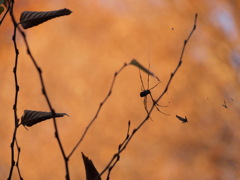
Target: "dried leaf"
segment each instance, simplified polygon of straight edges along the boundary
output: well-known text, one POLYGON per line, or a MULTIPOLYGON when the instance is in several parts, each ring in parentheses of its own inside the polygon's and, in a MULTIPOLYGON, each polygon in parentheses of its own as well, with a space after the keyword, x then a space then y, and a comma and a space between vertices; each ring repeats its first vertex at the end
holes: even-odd
POLYGON ((181 116, 176 115, 177 118, 181 121, 183 122, 181 123, 185 123, 188 122, 186 115, 185 118, 179 117, 181 116))
MULTIPOLYGON (((25 126, 31 127, 33 125, 45 120, 53 118, 53 114, 50 112, 35 111, 29 110, 25 110, 23 116, 21 118, 21 124, 25 126)), ((65 115, 69 116, 65 113, 55 113, 55 117, 63 117, 65 115)))
POLYGON ((82 157, 84 162, 86 173, 86 180, 101 180, 101 176, 100 178, 99 174, 92 161, 82 153, 82 157))
POLYGON ((139 63, 137 60, 134 59, 129 63, 139 68, 146 73, 154 77, 158 80, 160 79, 155 75, 153 74, 155 73, 153 73, 139 63))
POLYGON ((65 8, 66 9, 62 9, 53 11, 38 11, 40 12, 34 11, 24 11, 21 15, 20 19, 20 23, 24 29, 30 28, 34 26, 36 26, 49 20, 54 18, 71 14, 72 10, 71 12, 70 10, 65 8))

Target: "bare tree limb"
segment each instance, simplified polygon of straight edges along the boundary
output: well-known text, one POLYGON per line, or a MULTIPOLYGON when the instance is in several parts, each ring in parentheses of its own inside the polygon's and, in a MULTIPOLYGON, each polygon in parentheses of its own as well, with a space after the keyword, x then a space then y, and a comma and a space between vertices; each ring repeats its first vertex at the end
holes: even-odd
MULTIPOLYGON (((126 148, 128 144, 134 136, 136 132, 138 132, 143 125, 149 120, 151 114, 155 106, 158 102, 166 93, 171 83, 173 78, 180 67, 182 63, 182 60, 186 45, 189 41, 192 35, 196 28, 197 16, 197 14, 195 14, 194 24, 192 29, 189 35, 185 41, 184 39, 184 44, 182 49, 178 64, 175 69, 171 74, 167 84, 164 90, 161 95, 157 98, 157 100, 153 102, 153 104, 144 120, 135 128, 121 147, 119 148, 117 153, 113 155, 112 159, 110 161, 104 169, 100 174, 99 176, 100 176, 106 172, 107 170, 111 171, 112 170, 112 166, 113 168, 117 162, 118 160, 119 162, 120 155, 126 148)), ((110 178, 108 173, 107 179, 109 179, 110 178)))
POLYGON ((10 167, 9 179, 11 179, 13 168, 15 164, 14 159, 14 142, 16 138, 16 134, 18 125, 17 110, 17 103, 19 87, 17 83, 17 72, 18 54, 19 54, 16 43, 16 30, 18 30, 22 36, 24 40, 26 48, 27 48, 27 53, 32 61, 39 75, 40 81, 42 88, 42 93, 46 100, 50 110, 53 116, 53 120, 55 132, 55 136, 57 140, 59 146, 64 160, 66 173, 66 180, 70 180, 69 170, 68 159, 66 156, 62 143, 60 139, 56 121, 55 116, 55 111, 52 106, 46 90, 42 74, 42 70, 41 69, 38 65, 31 52, 30 49, 26 36, 25 32, 19 27, 17 22, 15 19, 13 12, 13 8, 14 0, 11 0, 10 15, 12 19, 13 25, 14 23, 14 33, 13 38, 16 56, 15 61, 15 66, 13 72, 14 72, 16 91, 15 98, 15 102, 13 107, 14 111, 15 123, 15 128, 13 134, 13 139, 11 144, 12 164, 11 169, 10 167))

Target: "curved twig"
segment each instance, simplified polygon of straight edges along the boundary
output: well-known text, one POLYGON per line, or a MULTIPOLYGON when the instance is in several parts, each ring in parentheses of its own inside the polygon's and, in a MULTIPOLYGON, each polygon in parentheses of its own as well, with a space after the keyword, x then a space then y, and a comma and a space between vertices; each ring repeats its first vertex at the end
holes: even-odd
POLYGON ((105 103, 111 95, 115 81, 117 76, 125 67, 129 65, 129 62, 128 64, 124 63, 124 64, 118 71, 114 73, 114 76, 108 93, 104 99, 100 104, 96 113, 90 122, 85 129, 81 137, 70 153, 68 156, 68 158, 70 158, 81 142, 82 142, 88 131, 88 130, 97 118, 100 112, 100 111, 105 103))

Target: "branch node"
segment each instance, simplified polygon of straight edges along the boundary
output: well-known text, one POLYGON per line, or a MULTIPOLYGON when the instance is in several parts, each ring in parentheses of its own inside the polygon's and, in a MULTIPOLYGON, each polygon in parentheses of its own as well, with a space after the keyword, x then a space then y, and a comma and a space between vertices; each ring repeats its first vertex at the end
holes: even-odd
POLYGON ((46 92, 44 88, 42 88, 42 93, 45 97, 46 93, 46 92))
POLYGON ((58 138, 58 134, 56 130, 55 132, 55 138, 59 139, 58 138))
POLYGON ((41 73, 42 75, 42 71, 40 67, 37 67, 37 69, 40 75, 41 73))
POLYGON ((19 91, 20 87, 19 89, 19 85, 16 85, 16 91, 19 91))

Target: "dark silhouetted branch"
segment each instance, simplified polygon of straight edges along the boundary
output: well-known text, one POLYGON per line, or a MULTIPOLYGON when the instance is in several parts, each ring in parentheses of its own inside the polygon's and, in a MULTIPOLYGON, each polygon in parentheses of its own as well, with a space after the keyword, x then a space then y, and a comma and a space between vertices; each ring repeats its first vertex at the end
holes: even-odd
POLYGON ((91 126, 97 118, 103 106, 108 99, 111 95, 113 88, 114 85, 117 77, 120 72, 127 66, 131 64, 130 63, 126 64, 125 62, 124 64, 118 71, 114 73, 114 75, 109 91, 107 95, 104 99, 100 104, 96 113, 93 118, 87 126, 84 131, 81 137, 68 156, 68 158, 70 158, 81 142, 82 142, 88 131, 91 126))
MULTIPOLYGON (((15 95, 13 108, 14 114, 14 129, 11 144, 10 143, 11 151, 11 164, 8 180, 10 180, 12 176, 14 165, 15 167, 16 163, 18 164, 19 156, 20 156, 20 152, 18 150, 18 156, 17 163, 16 161, 15 163, 14 154, 15 154, 14 150, 16 139, 16 137, 18 125, 19 120, 17 114, 18 96, 19 90, 18 79, 17 75, 18 61, 19 52, 16 41, 16 34, 17 24, 13 15, 13 13, 14 1, 10 1, 12 2, 9 5, 10 11, 10 15, 12 19, 13 27, 14 25, 14 30, 12 38, 14 46, 15 52, 15 63, 13 68, 15 87, 15 95)), ((19 147, 17 144, 17 148, 19 149, 19 147)), ((19 176, 21 179, 20 173, 19 176)), ((18 169, 19 171, 19 168, 18 169)))
POLYGON ((55 115, 56 114, 55 111, 52 106, 46 90, 42 74, 42 70, 41 69, 38 65, 30 50, 28 42, 26 36, 25 32, 18 26, 18 30, 21 34, 23 38, 27 49, 27 53, 32 61, 39 75, 40 81, 42 88, 42 93, 45 98, 51 113, 52 113, 54 126, 55 132, 55 136, 57 140, 59 146, 65 163, 66 176, 66 180, 68 180, 70 179, 69 175, 69 171, 68 158, 66 156, 62 143, 60 139, 57 125, 55 115))
POLYGON ((17 137, 15 141, 16 143, 16 147, 18 152, 17 156, 17 160, 16 165, 20 180, 24 180, 23 179, 21 175, 19 164, 20 155, 21 149, 18 145, 17 139, 17 137))
POLYGON ((110 178, 110 175, 111 171, 120 159, 120 150, 123 149, 121 148, 125 146, 126 148, 125 144, 128 140, 130 136, 129 131, 130 133, 130 127, 131 123, 132 122, 128 121, 128 125, 127 134, 124 140, 121 144, 120 143, 118 147, 118 151, 114 156, 115 158, 111 160, 105 169, 108 169, 107 180, 111 179, 110 178))
POLYGON ((15 164, 14 157, 14 142, 16 139, 16 135, 19 119, 18 121, 17 114, 17 103, 19 87, 17 81, 17 72, 18 54, 19 54, 16 43, 16 30, 18 30, 22 36, 26 45, 27 53, 34 64, 35 68, 36 68, 39 75, 40 80, 42 88, 42 93, 44 96, 46 100, 53 117, 53 121, 55 130, 55 136, 59 145, 65 164, 66 176, 66 180, 70 180, 69 174, 69 170, 68 159, 65 154, 59 135, 56 121, 55 116, 55 111, 52 106, 50 102, 49 98, 47 94, 43 78, 41 69, 38 65, 31 52, 29 46, 26 36, 26 35, 23 30, 19 27, 17 22, 15 19, 13 12, 13 8, 14 0, 12 0, 10 4, 10 15, 12 19, 12 21, 14 25, 14 33, 13 38, 15 50, 16 57, 15 60, 15 65, 13 70, 14 74, 16 90, 15 99, 14 105, 13 105, 15 121, 15 128, 13 133, 13 137, 11 145, 11 153, 12 159, 10 171, 9 175, 9 179, 11 179, 13 168, 15 164))
MULTIPOLYGON (((184 44, 182 50, 179 60, 178 64, 175 69, 171 74, 167 84, 164 90, 161 95, 157 98, 157 100, 153 102, 153 104, 148 112, 147 116, 145 118, 132 132, 122 146, 119 148, 117 153, 113 155, 112 159, 110 161, 106 167, 100 174, 100 176, 108 170, 111 171, 114 165, 118 162, 120 155, 134 136, 137 131, 145 124, 150 117, 151 114, 155 106, 159 101, 165 94, 167 91, 172 80, 182 63, 182 60, 186 45, 191 37, 196 28, 197 17, 197 13, 195 16, 194 23, 193 27, 189 35, 185 41, 184 39, 184 44)), ((109 178, 109 174, 107 178, 108 180, 109 178)))

